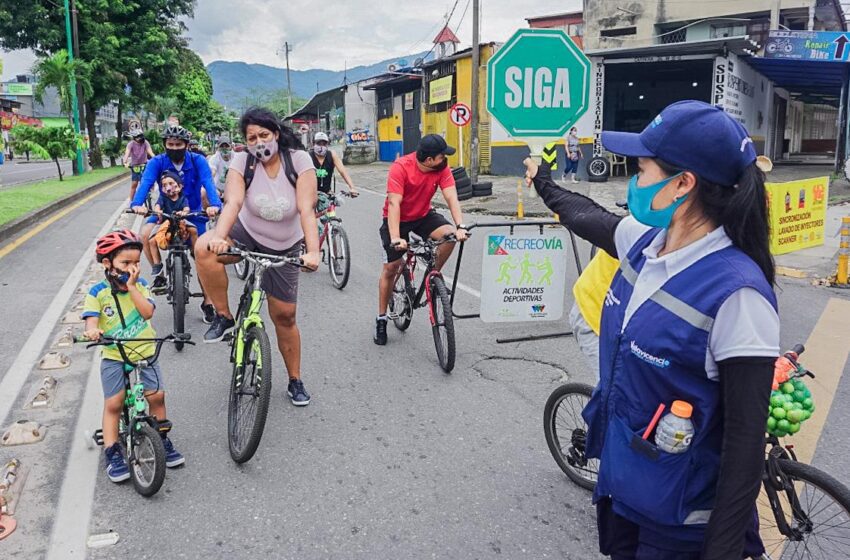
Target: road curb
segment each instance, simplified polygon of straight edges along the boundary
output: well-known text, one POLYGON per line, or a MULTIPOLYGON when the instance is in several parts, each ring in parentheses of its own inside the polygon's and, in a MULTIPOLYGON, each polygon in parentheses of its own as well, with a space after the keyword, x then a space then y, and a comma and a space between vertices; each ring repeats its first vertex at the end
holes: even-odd
POLYGON ((9 240, 15 235, 28 228, 44 218, 70 205, 76 201, 109 184, 123 178, 129 177, 131 172, 127 171, 63 197, 10 222, 0 226, 0 244, 9 240))

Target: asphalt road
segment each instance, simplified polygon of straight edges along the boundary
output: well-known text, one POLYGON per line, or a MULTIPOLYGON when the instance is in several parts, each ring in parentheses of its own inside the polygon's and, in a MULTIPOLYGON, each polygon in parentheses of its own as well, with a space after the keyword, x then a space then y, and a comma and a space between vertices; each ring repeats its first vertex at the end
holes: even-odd
MULTIPOLYGON (((11 161, 7 159, 3 165, 0 165, 0 188, 52 178, 58 178, 58 171, 55 163, 51 161, 47 162, 22 162, 16 155, 16 159, 11 161)), ((69 160, 61 160, 60 163, 64 174, 72 174, 72 162, 69 160)))
MULTIPOLYGON (((272 404, 260 449, 250 463, 237 467, 229 458, 226 439, 227 393, 230 371, 227 345, 219 344, 164 350, 162 359, 173 440, 188 460, 184 468, 169 471, 163 490, 150 500, 139 497, 129 484, 113 485, 101 469, 75 470, 76 448, 89 425, 75 425, 89 372, 90 354, 76 347, 49 420, 52 431, 43 445, 20 448, 34 466, 18 516, 20 539, 5 542, 12 558, 44 557, 57 516, 67 509, 85 521, 88 502, 62 503, 68 486, 96 485, 87 534, 119 533, 118 545, 88 551, 89 558, 258 558, 597 558, 595 520, 589 493, 569 483, 551 458, 542 433, 542 408, 549 393, 565 380, 593 381, 572 338, 497 345, 496 337, 566 330, 566 321, 547 325, 488 325, 474 319, 457 321, 458 364, 450 376, 439 370, 425 310, 419 310, 409 331, 402 334, 390 326, 390 344, 379 348, 371 342, 381 252, 377 233, 382 197, 367 193, 338 211, 351 238, 353 259, 351 281, 343 292, 333 289, 326 267, 301 277, 298 319, 303 339, 303 378, 314 402, 299 410, 286 398, 286 376, 279 353, 273 352, 274 379, 272 404)), ((5 372, 34 329, 97 231, 113 216, 125 191, 121 187, 99 197, 0 259, 0 308, 7 320, 0 322, 0 373, 5 372)), ((783 313, 783 344, 787 347, 808 337, 830 298, 847 296, 781 278, 779 294, 783 313)), ((845 458, 850 451, 846 427, 850 376, 843 376, 814 463, 850 484, 845 458)), ((466 247, 460 281, 473 289, 458 290, 456 312, 477 311, 483 234, 477 233, 466 247)), ((153 322, 159 333, 170 333, 171 309, 161 300, 153 322)), ((194 300, 186 324, 197 340, 206 327, 194 300)), ((231 302, 234 308, 240 285, 231 283, 231 302)), ((19 412, 24 390, 11 410, 19 412)), ((576 278, 570 267, 568 285, 576 278)))

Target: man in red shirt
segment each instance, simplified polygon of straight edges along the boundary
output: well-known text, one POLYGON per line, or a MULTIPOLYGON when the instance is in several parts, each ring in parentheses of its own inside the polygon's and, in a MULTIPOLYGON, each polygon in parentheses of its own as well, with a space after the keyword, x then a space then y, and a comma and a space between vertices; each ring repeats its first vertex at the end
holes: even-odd
MULTIPOLYGON (((451 171, 448 167, 447 156, 454 154, 456 150, 448 145, 440 135, 431 134, 422 138, 416 151, 400 158, 393 163, 388 174, 387 197, 383 212, 383 223, 379 231, 385 252, 385 262, 379 284, 379 307, 374 342, 379 345, 385 345, 387 341, 387 310, 394 283, 403 266, 402 258, 407 250, 408 236, 412 232, 424 239, 429 238, 438 240, 454 232, 459 242, 467 239, 467 232, 462 223, 462 214, 456 191, 455 181, 451 171), (431 200, 439 187, 441 190, 457 229, 442 215, 436 212, 431 205, 431 200)), ((440 245, 437 251, 437 269, 441 268, 453 251, 454 243, 440 245)))

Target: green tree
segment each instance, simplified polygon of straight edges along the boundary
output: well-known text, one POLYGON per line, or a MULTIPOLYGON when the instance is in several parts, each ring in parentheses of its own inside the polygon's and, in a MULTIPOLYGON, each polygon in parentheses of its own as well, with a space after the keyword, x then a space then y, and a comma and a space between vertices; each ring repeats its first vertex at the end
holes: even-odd
POLYGON ((125 147, 120 138, 116 137, 110 137, 102 142, 102 151, 105 156, 109 158, 111 166, 116 166, 116 160, 122 156, 125 147))
MULTIPOLYGON (((90 139, 93 165, 100 166, 99 144, 95 132, 95 110, 109 102, 126 100, 133 107, 164 92, 174 83, 180 51, 186 47, 184 18, 193 16, 194 0, 135 0, 129 3, 110 0, 86 0, 77 3, 80 57, 90 65, 92 91, 85 101, 85 121, 90 139)), ((0 0, 0 47, 7 49, 32 49, 40 57, 56 53, 66 47, 64 8, 53 0, 0 0)))
POLYGON ((59 158, 75 158, 77 148, 82 148, 84 144, 83 138, 75 133, 70 126, 66 127, 38 128, 29 126, 17 126, 11 131, 15 139, 13 144, 16 150, 21 152, 28 151, 40 157, 52 159, 56 164, 60 180, 63 180, 62 168, 59 162, 59 158))
POLYGON ((90 77, 90 68, 84 61, 77 59, 70 63, 67 51, 63 49, 50 56, 37 60, 32 69, 37 81, 34 90, 34 97, 39 103, 43 103, 43 96, 48 88, 55 88, 59 94, 61 111, 67 115, 70 122, 72 111, 72 93, 70 85, 70 77, 73 72, 77 83, 81 86, 84 96, 90 96, 92 92, 90 77))

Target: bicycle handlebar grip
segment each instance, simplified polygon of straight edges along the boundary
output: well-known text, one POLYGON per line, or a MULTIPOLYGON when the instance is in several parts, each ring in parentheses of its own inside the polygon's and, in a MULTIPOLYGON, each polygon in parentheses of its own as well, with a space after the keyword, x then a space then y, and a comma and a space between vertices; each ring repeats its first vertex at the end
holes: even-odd
POLYGON ((796 344, 792 349, 792 351, 796 353, 798 356, 805 352, 805 346, 802 344, 796 344))

